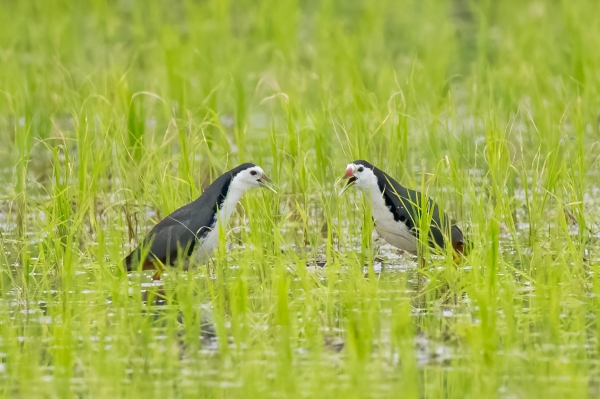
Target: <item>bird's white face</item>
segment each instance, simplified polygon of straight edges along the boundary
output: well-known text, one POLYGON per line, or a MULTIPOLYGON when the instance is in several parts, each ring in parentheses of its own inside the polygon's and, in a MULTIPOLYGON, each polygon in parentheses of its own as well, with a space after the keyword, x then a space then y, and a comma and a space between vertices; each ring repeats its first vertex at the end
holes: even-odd
POLYGON ((253 166, 238 173, 234 178, 231 184, 233 188, 244 191, 255 188, 263 187, 268 189, 272 191, 276 191, 267 184, 271 181, 259 166, 253 166))
POLYGON ((370 168, 360 164, 354 164, 352 163, 347 165, 346 172, 344 178, 350 179, 346 185, 339 194, 341 194, 347 189, 354 184, 357 188, 367 191, 371 191, 373 187, 377 187, 377 178, 373 172, 374 171, 370 168))

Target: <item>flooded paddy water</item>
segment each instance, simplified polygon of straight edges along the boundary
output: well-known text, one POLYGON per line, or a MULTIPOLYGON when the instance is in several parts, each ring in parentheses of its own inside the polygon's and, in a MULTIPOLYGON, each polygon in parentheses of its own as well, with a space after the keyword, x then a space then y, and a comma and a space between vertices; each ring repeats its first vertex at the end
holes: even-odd
MULTIPOLYGON (((123 274, 119 259, 106 258, 101 264, 83 248, 70 267, 63 263, 48 268, 40 266, 45 233, 27 232, 19 238, 15 212, 2 213, 4 259, 9 267, 3 275, 0 304, 2 327, 0 378, 12 389, 32 398, 57 389, 65 395, 86 396, 96 389, 108 396, 133 388, 140 392, 192 395, 209 391, 246 392, 250 383, 258 395, 293 389, 279 384, 283 373, 294 382, 293 395, 313 397, 313 383, 324 396, 370 387, 368 397, 389 397, 389 392, 407 386, 428 392, 455 390, 459 398, 464 384, 479 384, 470 378, 480 368, 494 372, 494 386, 476 388, 505 398, 520 397, 530 384, 545 384, 551 392, 598 394, 598 347, 595 272, 600 247, 598 234, 590 235, 582 250, 583 259, 560 260, 560 252, 538 247, 537 253, 526 246, 531 227, 522 216, 513 234, 500 225, 497 250, 504 264, 492 275, 467 257, 462 264, 450 268, 443 257, 432 256, 425 268, 420 269, 416 258, 388 245, 373 231, 371 254, 361 262, 361 236, 356 228, 344 227, 339 234, 355 235, 344 245, 334 238, 332 247, 283 243, 276 254, 255 256, 253 245, 241 245, 244 234, 252 235, 248 215, 233 220, 225 257, 189 271, 165 271, 160 282, 151 280, 152 273, 123 274), (535 277, 530 264, 539 252, 549 263, 544 266, 577 276, 577 289, 571 290, 573 281, 560 281, 560 275, 535 277), (469 288, 478 277, 499 283, 484 285, 484 293, 469 288), (29 274, 24 274, 22 247, 28 248, 29 274), (552 293, 551 282, 558 283, 560 294, 552 293), (32 383, 26 387, 18 382, 23 376, 32 383), (17 356, 15 352, 27 353, 28 359, 17 356), (407 372, 415 381, 405 381, 407 372)), ((317 231, 324 219, 318 203, 310 205, 316 211, 306 228, 317 231)), ((38 211, 26 215, 29 220, 45 220, 44 212, 38 211)), ((573 221, 567 230, 574 240, 580 232, 573 221)), ((297 223, 282 224, 282 233, 297 230, 297 223)), ((354 208, 355 223, 361 224, 359 210, 354 208)), ((156 218, 156 211, 146 210, 147 219, 156 218)), ((121 258, 128 251, 125 245, 117 252, 121 258)), ((136 234, 151 226, 139 225, 136 234)), ((126 225, 119 234, 127 236, 126 225)), ((84 245, 100 245, 92 240, 84 245)))

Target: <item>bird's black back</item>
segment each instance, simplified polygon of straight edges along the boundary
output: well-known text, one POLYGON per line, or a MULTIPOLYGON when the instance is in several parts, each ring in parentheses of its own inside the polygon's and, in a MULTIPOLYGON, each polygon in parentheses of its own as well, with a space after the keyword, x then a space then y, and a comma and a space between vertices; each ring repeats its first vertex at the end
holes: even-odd
POLYGON ((215 226, 218 211, 226 197, 232 180, 241 171, 257 165, 250 163, 244 163, 218 177, 203 193, 198 199, 174 211, 153 227, 142 243, 125 258, 125 264, 127 271, 133 270, 140 261, 144 265, 157 260, 166 265, 171 265, 176 261, 179 251, 183 251, 183 256, 189 257, 192 253, 198 240, 205 237, 215 226), (144 259, 140 259, 142 253, 147 253, 144 259))
POLYGON ((419 220, 422 216, 422 200, 426 199, 428 212, 431 212, 430 237, 430 245, 436 245, 444 249, 445 243, 444 234, 450 232, 450 237, 453 248, 463 253, 464 239, 462 232, 454 221, 444 216, 441 219, 438 205, 431 198, 425 198, 419 191, 408 189, 400 184, 386 173, 368 162, 363 160, 357 160, 352 163, 363 166, 373 170, 374 174, 377 178, 379 188, 382 193, 385 203, 392 213, 395 221, 401 222, 405 224, 411 233, 418 237, 419 232, 418 227, 419 220))

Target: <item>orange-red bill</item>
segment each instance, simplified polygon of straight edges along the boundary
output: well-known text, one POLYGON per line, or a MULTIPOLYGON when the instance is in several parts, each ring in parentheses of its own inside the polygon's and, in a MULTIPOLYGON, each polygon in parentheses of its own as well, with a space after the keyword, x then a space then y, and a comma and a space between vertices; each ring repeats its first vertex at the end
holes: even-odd
POLYGON ((350 186, 354 185, 357 179, 354 175, 354 169, 352 164, 349 164, 347 168, 344 177, 344 179, 349 179, 347 183, 340 192, 339 195, 342 195, 350 186))
POLYGON ((348 166, 345 173, 344 178, 350 178, 354 176, 354 171, 352 166, 350 165, 348 165, 348 166))

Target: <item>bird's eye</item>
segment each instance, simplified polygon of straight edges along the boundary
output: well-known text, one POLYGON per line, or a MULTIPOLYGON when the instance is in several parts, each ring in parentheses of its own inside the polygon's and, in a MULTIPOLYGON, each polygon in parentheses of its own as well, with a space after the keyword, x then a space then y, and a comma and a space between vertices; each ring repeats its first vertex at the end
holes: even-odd
POLYGON ((359 173, 363 171, 365 169, 363 167, 359 167, 357 170, 359 173))
POLYGON ((257 175, 257 172, 253 170, 254 171, 252 171, 249 173, 253 176, 257 175))

